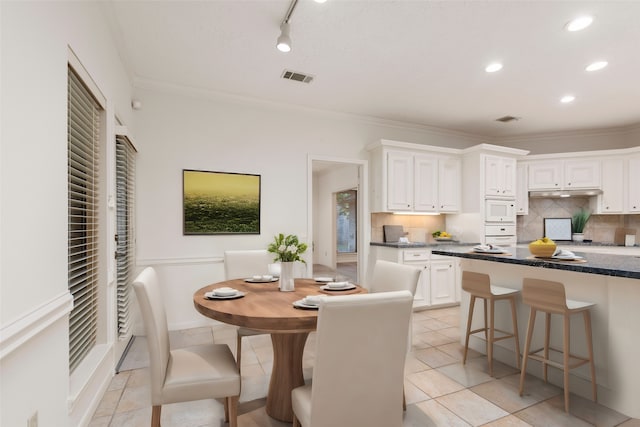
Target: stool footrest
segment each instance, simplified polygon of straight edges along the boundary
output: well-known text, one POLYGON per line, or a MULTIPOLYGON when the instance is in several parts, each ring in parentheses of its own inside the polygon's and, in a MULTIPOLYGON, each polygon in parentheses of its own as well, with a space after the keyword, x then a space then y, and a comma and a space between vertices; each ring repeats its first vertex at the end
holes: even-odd
MULTIPOLYGON (((494 336, 494 341, 498 341, 501 340, 515 337, 514 333, 494 328, 494 332, 499 332, 506 335, 498 337, 494 336)), ((489 328, 478 328, 480 329, 473 330, 469 332, 469 335, 472 335, 481 332, 489 331, 489 328)))
MULTIPOLYGON (((548 365, 553 366, 560 369, 564 369, 564 364, 561 362, 557 362, 550 359, 545 359, 545 357, 536 353, 544 351, 544 347, 536 350, 529 352, 528 357, 548 365)), ((571 369, 581 366, 590 362, 589 358, 584 357, 571 354, 569 354, 569 358, 574 360, 576 362, 572 363, 570 361, 568 368, 571 369)), ((549 350, 558 353, 563 353, 562 350, 557 349, 549 347, 549 350)))

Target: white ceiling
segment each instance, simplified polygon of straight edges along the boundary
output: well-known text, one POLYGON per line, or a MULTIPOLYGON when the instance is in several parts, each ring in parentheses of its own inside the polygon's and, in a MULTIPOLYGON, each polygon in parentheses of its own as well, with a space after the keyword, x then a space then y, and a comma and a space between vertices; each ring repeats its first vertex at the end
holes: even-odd
POLYGON ((640 1, 489 1, 329 0, 324 4, 300 0, 290 20, 293 50, 285 55, 275 48, 280 23, 289 8, 290 0, 122 1, 109 2, 124 57, 136 81, 180 86, 282 103, 448 129, 493 138, 539 133, 629 126, 640 122, 640 1), (584 31, 569 34, 563 25, 582 13, 594 16, 594 23, 584 31), (315 75, 310 85, 279 78, 285 69, 315 75), (594 60, 607 60, 609 67, 590 74, 583 69, 594 60), (491 75, 483 67, 495 60, 504 62, 504 69, 491 75), (522 118, 507 125, 494 120, 507 114, 522 118), (577 96, 573 105, 560 104, 560 97, 569 93, 577 96))

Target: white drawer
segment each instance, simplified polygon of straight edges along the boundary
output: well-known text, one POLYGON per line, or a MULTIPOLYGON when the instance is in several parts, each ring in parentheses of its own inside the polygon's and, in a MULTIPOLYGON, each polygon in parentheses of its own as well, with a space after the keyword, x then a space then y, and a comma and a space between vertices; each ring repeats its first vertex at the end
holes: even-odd
POLYGON ((485 228, 485 236, 516 236, 516 225, 486 225, 485 228))
POLYGON ((517 240, 516 236, 486 236, 485 239, 485 243, 487 244, 498 245, 506 246, 507 245, 511 246, 516 245, 517 241, 517 240))
POLYGON ((403 262, 422 261, 428 261, 430 258, 430 250, 403 250, 403 262))

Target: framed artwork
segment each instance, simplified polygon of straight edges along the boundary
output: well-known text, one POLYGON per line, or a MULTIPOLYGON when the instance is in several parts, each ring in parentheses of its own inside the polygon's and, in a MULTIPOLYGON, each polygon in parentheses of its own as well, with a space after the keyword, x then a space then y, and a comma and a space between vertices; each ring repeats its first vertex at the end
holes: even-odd
POLYGON ((260 208, 261 176, 249 174, 188 170, 184 169, 183 174, 183 235, 235 234, 260 234, 260 208))

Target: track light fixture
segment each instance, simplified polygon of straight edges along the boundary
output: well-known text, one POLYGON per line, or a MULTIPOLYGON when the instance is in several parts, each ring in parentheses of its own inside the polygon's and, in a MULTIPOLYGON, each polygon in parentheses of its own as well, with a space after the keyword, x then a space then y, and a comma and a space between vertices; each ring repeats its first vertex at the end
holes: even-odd
POLYGON ((277 49, 283 52, 289 52, 291 49, 290 26, 289 22, 295 8, 297 4, 298 0, 292 0, 287 11, 283 20, 280 26, 281 33, 277 40, 277 49))
POLYGON ((277 40, 277 49, 285 53, 291 50, 290 27, 290 23, 284 22, 280 25, 281 33, 277 40))

